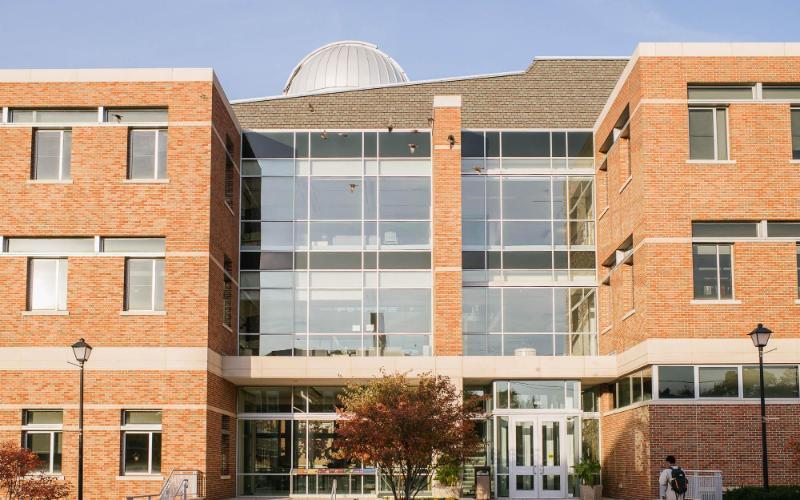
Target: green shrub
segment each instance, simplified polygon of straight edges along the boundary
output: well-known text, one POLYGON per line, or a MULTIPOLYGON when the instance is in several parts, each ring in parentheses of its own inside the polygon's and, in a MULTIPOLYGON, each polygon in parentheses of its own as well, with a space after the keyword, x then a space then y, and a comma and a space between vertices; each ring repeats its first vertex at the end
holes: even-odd
POLYGON ((437 482, 443 486, 450 487, 457 486, 461 478, 461 468, 459 464, 451 461, 447 461, 436 468, 435 476, 434 477, 437 482))
POLYGON ((773 486, 767 492, 760 487, 742 487, 724 492, 724 500, 795 500, 800 499, 800 486, 773 486))
POLYGON ((575 465, 574 469, 577 476, 580 480, 582 484, 592 486, 599 484, 599 474, 601 470, 601 466, 599 462, 592 460, 584 460, 575 465))

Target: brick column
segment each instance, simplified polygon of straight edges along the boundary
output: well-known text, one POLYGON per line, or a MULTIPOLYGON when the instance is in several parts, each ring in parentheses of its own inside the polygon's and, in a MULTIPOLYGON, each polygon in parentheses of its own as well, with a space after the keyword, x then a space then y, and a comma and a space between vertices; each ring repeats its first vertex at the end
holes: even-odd
POLYGON ((433 314, 434 355, 462 355, 462 284, 461 251, 462 246, 460 161, 461 153, 460 137, 461 129, 461 96, 433 96, 433 149, 432 153, 433 229, 433 314))

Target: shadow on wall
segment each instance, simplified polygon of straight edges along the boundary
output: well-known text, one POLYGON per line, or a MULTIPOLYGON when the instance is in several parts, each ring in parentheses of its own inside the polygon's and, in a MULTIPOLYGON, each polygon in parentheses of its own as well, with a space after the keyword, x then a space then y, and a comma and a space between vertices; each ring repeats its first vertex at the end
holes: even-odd
MULTIPOLYGON (((722 470, 723 487, 731 487, 761 484, 760 410, 758 404, 695 404, 691 405, 652 405, 634 408, 603 417, 601 427, 601 439, 603 450, 603 477, 604 495, 614 498, 647 500, 658 497, 658 475, 665 465, 664 458, 668 455, 675 455, 680 466, 687 470, 722 470)), ((800 484, 800 469, 787 451, 786 444, 791 437, 800 435, 800 412, 796 404, 772 404, 767 406, 770 485, 800 484)))

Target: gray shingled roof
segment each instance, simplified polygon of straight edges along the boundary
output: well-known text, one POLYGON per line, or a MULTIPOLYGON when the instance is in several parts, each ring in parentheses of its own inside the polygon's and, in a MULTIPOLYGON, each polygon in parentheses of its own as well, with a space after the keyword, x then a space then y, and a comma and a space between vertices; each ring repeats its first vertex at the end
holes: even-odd
POLYGON ((464 128, 591 128, 627 63, 627 59, 538 59, 523 73, 428 82, 378 88, 284 98, 273 98, 232 104, 242 127, 251 129, 312 128, 382 128, 390 124, 398 128, 427 128, 432 111, 432 96, 462 94, 462 120, 464 128))

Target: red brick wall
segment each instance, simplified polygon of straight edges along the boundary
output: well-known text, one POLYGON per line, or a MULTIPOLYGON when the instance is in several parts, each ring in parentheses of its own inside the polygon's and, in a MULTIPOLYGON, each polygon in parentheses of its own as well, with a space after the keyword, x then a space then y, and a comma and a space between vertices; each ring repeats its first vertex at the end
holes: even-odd
POLYGON ((433 324, 435 355, 462 355, 462 320, 461 223, 460 144, 461 122, 461 111, 459 107, 435 107, 434 112, 433 143, 432 159, 433 165, 432 181, 433 197, 433 233, 432 237, 433 249, 433 301, 434 313, 433 324), (448 139, 449 135, 455 139, 456 144, 451 146, 448 139))

